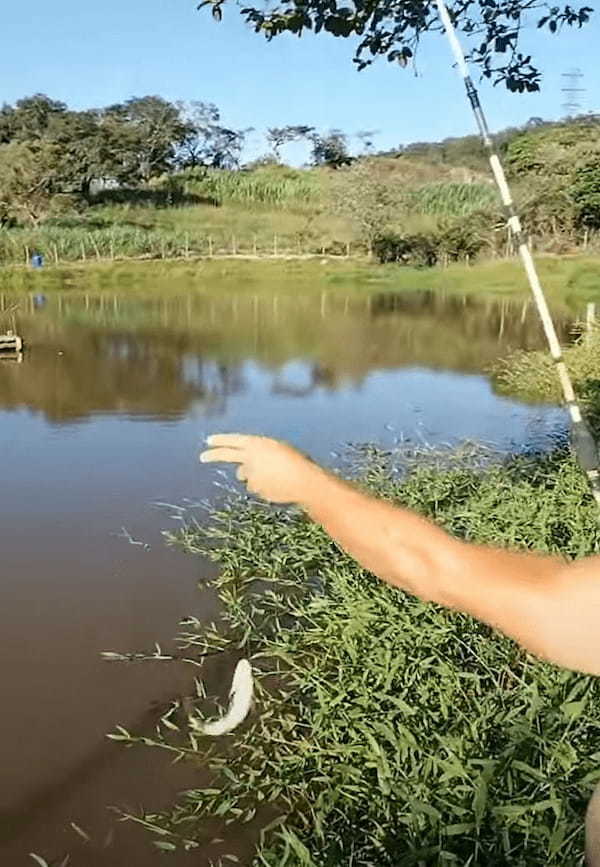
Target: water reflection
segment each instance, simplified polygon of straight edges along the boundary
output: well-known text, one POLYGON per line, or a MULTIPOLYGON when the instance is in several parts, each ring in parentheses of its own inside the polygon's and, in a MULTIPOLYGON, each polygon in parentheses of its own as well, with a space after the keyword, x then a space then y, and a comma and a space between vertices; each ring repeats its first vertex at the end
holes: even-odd
MULTIPOLYGON (((273 393, 303 398, 319 389, 333 390, 361 384, 372 371, 416 366, 470 373, 485 370, 496 358, 516 347, 531 349, 544 346, 538 321, 530 302, 495 302, 417 292, 371 295, 324 293, 307 296, 219 296, 201 295, 133 300, 117 296, 75 294, 49 296, 41 306, 32 294, 18 299, 17 326, 28 342, 23 365, 2 365, 0 379, 0 408, 26 407, 41 412, 52 422, 69 422, 99 413, 117 412, 126 415, 172 419, 183 417, 192 407, 208 416, 225 412, 228 397, 245 389, 243 366, 250 359, 273 373, 273 393), (299 383, 284 379, 281 370, 289 361, 302 361, 304 368, 299 383)), ((570 340, 573 322, 563 319, 557 322, 561 340, 570 340)), ((1 296, 0 308, 15 304, 14 296, 1 296)))
MULTIPOLYGON (((163 806, 181 780, 169 765, 107 743, 104 736, 118 722, 134 727, 155 719, 153 700, 168 701, 178 690, 170 669, 149 674, 137 667, 108 667, 99 660, 101 650, 135 651, 169 641, 181 616, 193 614, 211 621, 216 615, 214 597, 197 590, 198 579, 207 575, 207 564, 165 548, 160 534, 168 519, 149 504, 215 497, 215 471, 196 461, 201 436, 224 429, 257 432, 289 439, 325 463, 344 441, 390 440, 404 436, 436 442, 463 437, 494 439, 505 448, 548 443, 564 422, 563 412, 551 407, 531 407, 496 396, 484 372, 496 358, 517 347, 532 349, 544 346, 536 316, 529 303, 491 303, 424 293, 384 294, 332 293, 265 295, 188 294, 142 299, 72 292, 44 297, 0 295, 0 309, 19 303, 16 326, 27 342, 22 363, 0 361, 0 451, 3 496, 0 500, 0 545, 2 556, 3 701, 15 711, 5 715, 0 750, 4 787, 0 794, 0 862, 25 864, 31 850, 59 863, 64 856, 89 867, 147 863, 149 843, 143 835, 131 840, 120 829, 107 849, 101 841, 114 830, 106 818, 107 803, 163 806), (85 843, 72 831, 73 820, 100 843, 85 843), (151 548, 128 545, 122 527, 151 548)), ((570 321, 558 321, 562 340, 570 338, 570 321)), ((176 856, 167 863, 188 866, 186 856, 176 856)), ((194 864, 207 863, 208 853, 195 853, 194 864)), ((216 683, 229 684, 223 672, 216 683)))

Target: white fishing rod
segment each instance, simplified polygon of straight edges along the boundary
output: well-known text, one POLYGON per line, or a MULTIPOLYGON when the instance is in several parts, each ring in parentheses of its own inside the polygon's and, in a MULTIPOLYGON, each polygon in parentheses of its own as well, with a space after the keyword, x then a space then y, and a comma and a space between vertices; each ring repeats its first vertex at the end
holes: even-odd
POLYGON ((516 210, 504 170, 490 133, 477 91, 470 76, 464 53, 457 36, 455 28, 444 0, 435 0, 460 74, 463 78, 468 98, 471 105, 482 140, 488 152, 491 169, 499 191, 507 218, 507 223, 514 237, 524 266, 537 310, 542 323, 551 356, 555 364, 563 395, 572 422, 572 443, 578 459, 588 478, 593 495, 600 509, 600 481, 599 458, 597 447, 589 428, 583 418, 563 356, 561 347, 534 261, 522 230, 521 222, 516 210))

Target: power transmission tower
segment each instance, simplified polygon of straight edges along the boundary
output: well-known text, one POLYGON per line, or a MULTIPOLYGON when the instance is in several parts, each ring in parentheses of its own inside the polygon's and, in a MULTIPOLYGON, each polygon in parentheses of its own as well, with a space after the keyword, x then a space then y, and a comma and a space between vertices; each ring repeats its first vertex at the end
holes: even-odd
POLYGON ((579 68, 572 68, 560 76, 564 79, 564 86, 560 89, 564 95, 564 101, 562 105, 563 116, 571 117, 581 113, 581 102, 582 98, 581 94, 585 94, 586 88, 579 86, 583 78, 583 74, 579 68))

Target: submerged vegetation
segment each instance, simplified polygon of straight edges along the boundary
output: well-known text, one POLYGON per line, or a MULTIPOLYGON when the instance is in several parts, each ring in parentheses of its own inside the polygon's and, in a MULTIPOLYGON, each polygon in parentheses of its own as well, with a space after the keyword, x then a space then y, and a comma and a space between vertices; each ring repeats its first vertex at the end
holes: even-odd
MULTIPOLYGON (((225 612, 221 623, 208 629, 194 619, 184 622, 179 640, 184 658, 224 651, 234 663, 239 654, 250 657, 258 680, 258 699, 249 721, 229 738, 208 741, 190 734, 177 702, 163 716, 153 737, 142 738, 120 729, 116 737, 128 743, 143 742, 195 760, 213 776, 208 784, 185 793, 170 810, 128 816, 153 831, 160 849, 207 847, 215 837, 233 840, 241 822, 265 829, 253 863, 264 867, 346 865, 510 865, 514 867, 581 864, 585 803, 600 776, 598 742, 600 686, 597 679, 561 670, 530 657, 509 640, 467 616, 424 603, 377 580, 344 555, 321 529, 295 510, 275 509, 234 494, 204 525, 192 523, 171 541, 220 565, 217 587, 225 612)), ((568 450, 558 445, 554 454, 500 458, 474 447, 442 452, 354 448, 355 477, 376 494, 418 510, 458 536, 477 542, 553 552, 576 558, 597 551, 600 538, 594 503, 568 450)), ((228 864, 227 841, 220 848, 221 864, 228 864)), ((202 711, 205 701, 197 696, 191 703, 202 711)))

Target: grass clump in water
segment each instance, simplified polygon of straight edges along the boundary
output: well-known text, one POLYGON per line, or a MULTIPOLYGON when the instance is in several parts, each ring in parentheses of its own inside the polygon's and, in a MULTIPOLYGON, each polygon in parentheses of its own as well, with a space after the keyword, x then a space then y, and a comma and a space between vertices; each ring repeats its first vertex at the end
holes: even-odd
MULTIPOLYGON (((210 786, 187 792, 171 810, 137 818, 160 834, 160 848, 200 846, 207 823, 261 821, 264 813, 278 815, 251 862, 256 865, 390 865, 562 865, 582 864, 584 806, 600 773, 598 679, 564 671, 534 659, 510 641, 469 617, 424 603, 377 580, 344 555, 319 527, 295 510, 275 509, 238 497, 214 513, 207 527, 191 525, 176 538, 188 551, 208 556, 221 567, 216 583, 224 608, 223 624, 208 630, 188 625, 179 639, 188 654, 225 649, 251 657, 259 684, 255 710, 246 725, 222 741, 196 739, 161 727, 152 744, 197 757, 214 774, 210 786)), ((432 518, 452 533, 472 541, 581 556, 597 551, 600 532, 585 481, 566 448, 549 455, 524 455, 502 460, 474 451, 401 453, 359 449, 359 477, 370 490, 432 518)))
MULTIPOLYGON (((523 399, 553 402, 561 402, 562 394, 554 363, 546 351, 529 351, 518 350, 504 359, 495 367, 493 374, 497 385, 501 391, 523 399)), ((600 327, 596 325, 584 334, 578 337, 574 344, 566 349, 563 354, 565 362, 571 376, 573 384, 591 425, 596 432, 600 432, 600 327)))

